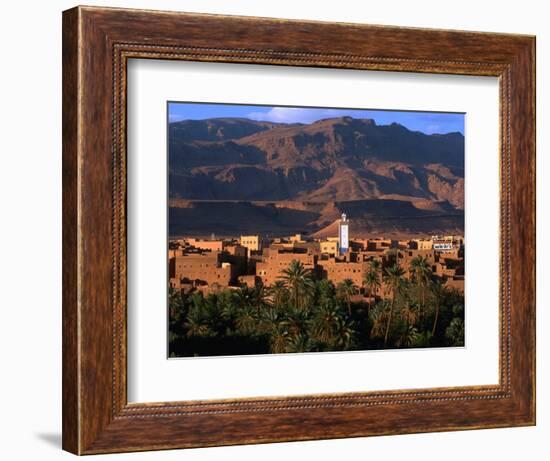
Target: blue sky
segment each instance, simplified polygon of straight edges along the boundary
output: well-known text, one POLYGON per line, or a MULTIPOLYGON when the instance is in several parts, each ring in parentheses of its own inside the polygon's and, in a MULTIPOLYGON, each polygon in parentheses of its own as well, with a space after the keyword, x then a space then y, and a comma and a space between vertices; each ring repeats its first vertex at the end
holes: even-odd
POLYGON ((382 110, 374 110, 323 108, 295 107, 225 104, 169 102, 168 107, 169 122, 191 119, 196 120, 211 118, 230 117, 237 117, 284 123, 303 123, 308 124, 320 119, 345 116, 374 119, 378 125, 386 125, 394 122, 402 125, 413 131, 419 131, 429 134, 438 133, 459 132, 464 134, 464 114, 460 113, 425 112, 382 110))

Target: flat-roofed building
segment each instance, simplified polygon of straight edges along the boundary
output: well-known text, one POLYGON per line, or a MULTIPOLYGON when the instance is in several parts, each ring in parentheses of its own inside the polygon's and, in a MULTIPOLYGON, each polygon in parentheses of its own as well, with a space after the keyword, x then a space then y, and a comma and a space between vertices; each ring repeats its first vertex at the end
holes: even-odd
POLYGON ((261 243, 260 236, 258 235, 249 235, 245 236, 240 236, 240 245, 248 249, 249 255, 250 253, 251 252, 257 252, 261 250, 261 243))
POLYGON ((184 254, 185 252, 186 251, 182 248, 178 249, 169 249, 168 252, 168 257, 171 258, 175 257, 176 256, 180 256, 184 254))
POLYGON ((409 247, 409 241, 407 240, 395 240, 392 242, 392 246, 395 248, 402 250, 408 249, 409 247))
POLYGON ((224 247, 224 251, 230 255, 240 257, 246 257, 247 253, 247 248, 239 244, 229 244, 224 247))
POLYGON ((291 251, 283 251, 270 247, 263 250, 264 254, 262 260, 256 263, 256 274, 261 280, 264 285, 269 286, 274 284, 283 275, 283 271, 289 267, 293 260, 302 264, 305 269, 315 270, 316 257, 312 254, 305 252, 299 253, 291 251))
POLYGON ((459 293, 463 294, 464 292, 464 285, 465 287, 464 277, 455 277, 447 280, 445 284, 446 287, 452 289, 456 289, 459 293))
POLYGON ((461 255, 461 248, 455 245, 452 249, 443 251, 440 251, 442 259, 462 259, 461 255))
POLYGON ((169 277, 181 281, 196 282, 209 285, 216 283, 222 286, 228 286, 236 276, 234 266, 228 262, 224 262, 221 253, 217 252, 201 252, 199 253, 189 253, 171 258, 169 262, 169 277))
POLYGON ((429 250, 433 249, 433 240, 429 239, 414 239, 412 240, 411 241, 411 247, 412 249, 423 250, 429 250))
POLYGON ((192 246, 198 249, 212 251, 217 251, 221 252, 224 248, 224 244, 223 240, 208 240, 204 239, 189 238, 187 241, 188 245, 192 246))
POLYGON ((398 252, 398 261, 400 266, 405 272, 409 272, 411 261, 416 258, 420 257, 426 260, 428 267, 432 267, 435 263, 437 259, 436 254, 434 250, 424 250, 407 249, 398 252))
POLYGON ((432 236, 433 248, 436 251, 444 253, 451 252, 460 248, 463 243, 463 239, 459 237, 450 235, 446 236, 432 236))
POLYGON ((291 236, 288 238, 289 242, 294 243, 300 242, 304 242, 305 240, 303 235, 301 234, 296 234, 292 236, 291 236))
POLYGON ((386 239, 379 238, 375 239, 369 239, 368 241, 368 245, 367 249, 370 251, 376 251, 390 249, 392 246, 392 240, 390 239, 386 239))
POLYGON ((367 267, 367 263, 361 261, 357 262, 346 260, 341 260, 334 258, 327 258, 329 259, 319 260, 317 264, 319 273, 322 278, 326 278, 336 285, 347 279, 351 279, 357 287, 361 287, 363 284, 364 275, 367 267))
POLYGON ((247 257, 248 249, 241 245, 236 243, 227 244, 224 248, 224 252, 220 256, 220 260, 225 262, 229 262, 235 266, 236 275, 247 274, 247 267, 248 259, 247 257))
POLYGON ((327 254, 332 256, 336 256, 338 253, 338 240, 329 240, 325 241, 321 241, 320 244, 320 252, 323 254, 327 254))
POLYGON ((291 248, 300 252, 304 251, 311 254, 315 255, 319 255, 321 253, 320 248, 320 243, 315 241, 300 241, 296 242, 293 242, 291 248))
POLYGON ((352 247, 357 251, 366 251, 368 248, 368 244, 369 240, 365 238, 353 238, 351 244, 352 242, 352 247))

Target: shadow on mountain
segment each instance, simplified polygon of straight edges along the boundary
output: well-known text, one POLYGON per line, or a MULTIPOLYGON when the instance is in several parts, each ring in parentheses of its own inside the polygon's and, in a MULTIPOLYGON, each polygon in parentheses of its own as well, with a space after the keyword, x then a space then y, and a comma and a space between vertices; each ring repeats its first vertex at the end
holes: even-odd
POLYGON ((412 202, 404 200, 373 199, 324 203, 318 202, 295 202, 281 201, 277 202, 209 201, 175 200, 171 201, 169 219, 171 236, 209 236, 213 233, 219 236, 234 236, 256 233, 271 236, 291 235, 297 233, 308 233, 320 238, 333 237, 338 235, 337 222, 342 213, 346 213, 352 222, 353 235, 357 237, 368 237, 382 233, 389 235, 402 236, 434 233, 461 232, 464 226, 464 215, 462 210, 456 210, 447 202, 431 203, 429 208, 418 207, 412 202))
POLYGON ((212 201, 186 201, 177 205, 169 207, 169 232, 171 236, 189 235, 208 236, 213 233, 219 236, 233 236, 251 233, 260 233, 266 235, 286 235, 290 233, 305 232, 311 230, 314 222, 319 218, 319 214, 308 210, 300 210, 278 206, 274 203, 259 204, 250 202, 212 201))

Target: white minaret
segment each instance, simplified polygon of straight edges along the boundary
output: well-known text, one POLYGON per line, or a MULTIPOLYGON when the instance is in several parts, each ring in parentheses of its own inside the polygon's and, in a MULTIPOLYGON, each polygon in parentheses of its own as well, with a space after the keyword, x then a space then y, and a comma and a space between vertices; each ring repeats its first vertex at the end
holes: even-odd
POLYGON ((349 222, 345 213, 343 213, 340 220, 338 229, 339 239, 339 244, 340 254, 344 254, 348 251, 349 247, 349 222))

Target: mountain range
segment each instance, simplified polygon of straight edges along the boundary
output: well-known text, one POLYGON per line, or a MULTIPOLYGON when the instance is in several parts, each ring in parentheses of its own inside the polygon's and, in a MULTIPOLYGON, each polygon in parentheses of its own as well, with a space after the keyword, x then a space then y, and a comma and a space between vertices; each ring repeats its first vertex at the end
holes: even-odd
POLYGON ((351 220, 351 236, 368 236, 381 235, 406 237, 421 234, 464 233, 464 137, 461 133, 429 134, 410 130, 399 124, 377 125, 374 120, 341 117, 321 120, 308 124, 289 124, 258 121, 242 118, 217 118, 202 120, 185 120, 169 124, 169 163, 170 235, 233 235, 245 233, 259 233, 273 235, 306 232, 319 236, 334 235, 335 221, 345 211, 351 220))

